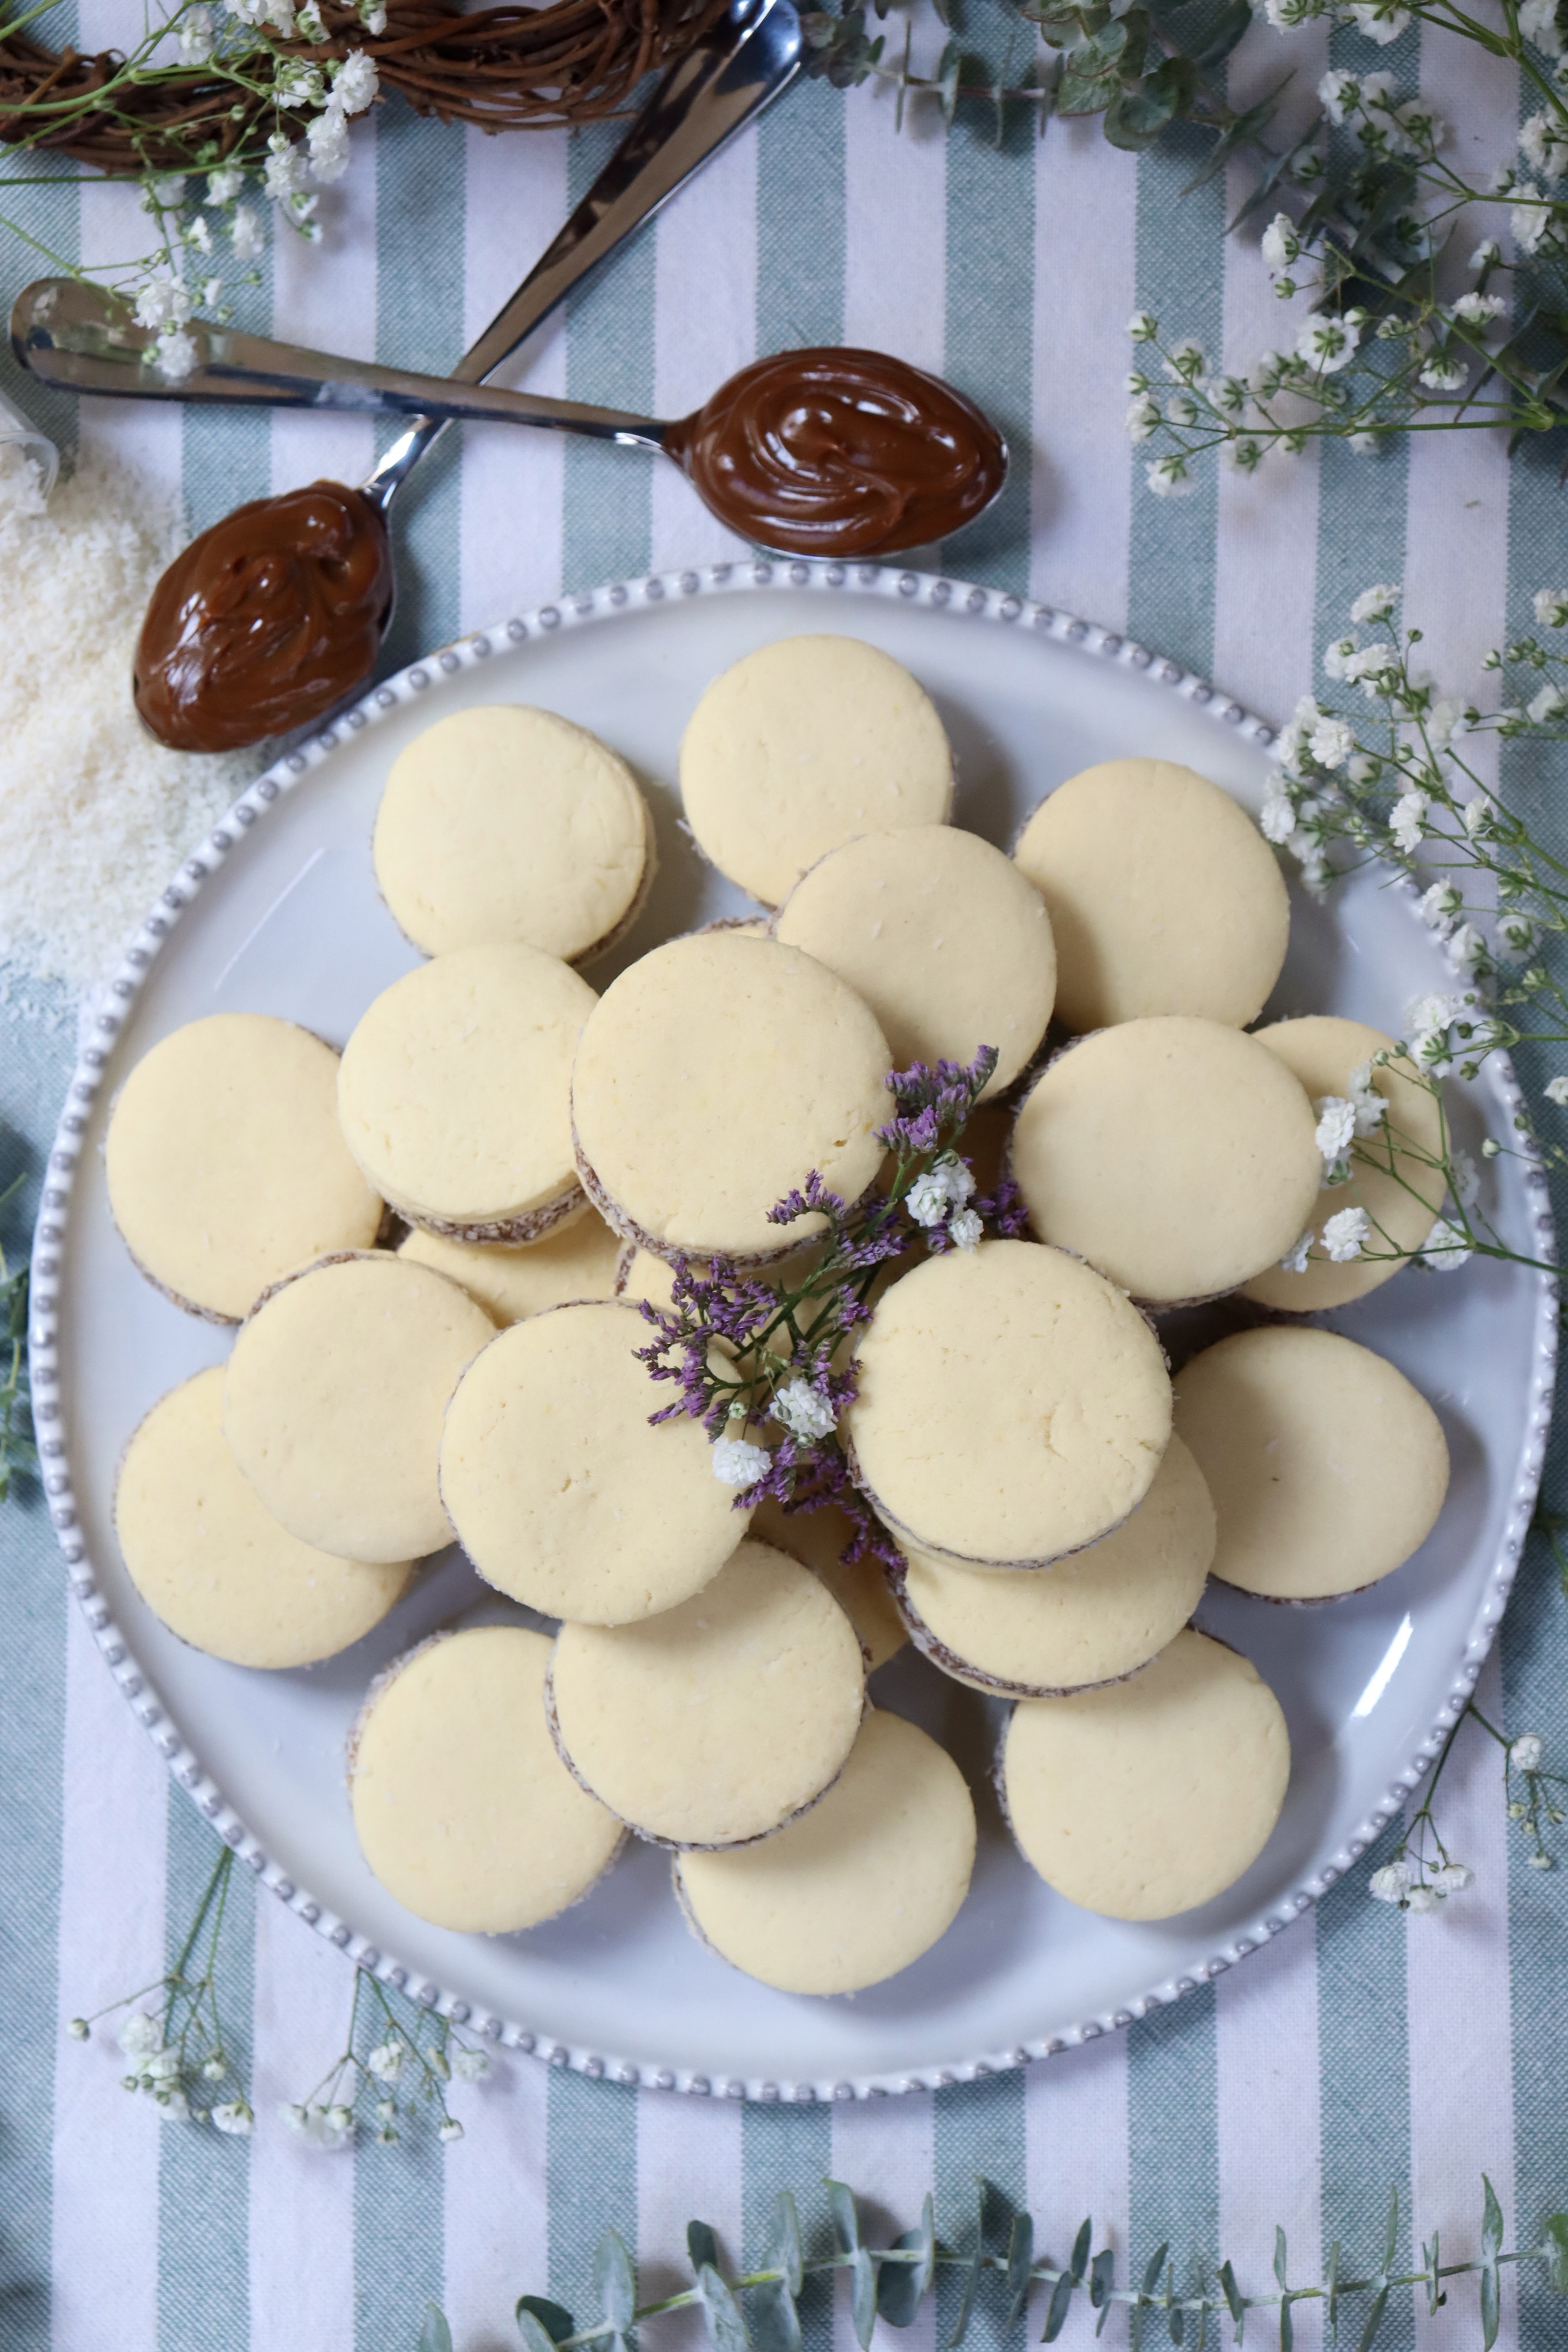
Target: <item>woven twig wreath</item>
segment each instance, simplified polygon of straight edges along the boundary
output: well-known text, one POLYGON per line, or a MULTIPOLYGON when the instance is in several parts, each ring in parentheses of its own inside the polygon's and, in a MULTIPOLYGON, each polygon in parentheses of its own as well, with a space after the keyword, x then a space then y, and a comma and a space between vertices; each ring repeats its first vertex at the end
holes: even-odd
MULTIPOLYGON (((680 55, 722 12, 727 0, 548 0, 542 6, 501 5, 467 14, 438 0, 386 0, 386 30, 369 36, 356 10, 322 0, 326 41, 279 43, 288 55, 321 64, 361 47, 375 61, 382 89, 398 91, 420 112, 494 131, 589 122, 621 111, 641 77, 680 55)), ((0 40, 0 142, 58 152, 115 175, 188 170, 223 160, 242 147, 270 108, 199 67, 162 71, 154 82, 117 89, 101 109, 73 110, 67 127, 47 129, 43 105, 104 89, 120 61, 111 51, 90 57, 52 51, 21 34, 0 40)))

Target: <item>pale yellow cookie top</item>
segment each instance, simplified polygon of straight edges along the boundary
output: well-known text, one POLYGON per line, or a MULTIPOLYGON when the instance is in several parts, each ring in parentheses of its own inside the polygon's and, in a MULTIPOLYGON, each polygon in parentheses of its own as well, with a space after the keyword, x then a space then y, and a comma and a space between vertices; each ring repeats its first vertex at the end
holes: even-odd
POLYGON ((552 1229, 540 1241, 522 1246, 463 1243, 415 1227, 399 1245, 399 1257, 434 1267, 462 1286, 501 1328, 574 1300, 607 1298, 616 1294, 621 1242, 592 1210, 552 1229))
POLYGON ((854 1563, 842 1557, 855 1532, 849 1516, 834 1504, 788 1514, 772 1496, 763 1497, 752 1516, 751 1531, 754 1537, 789 1554, 816 1573, 847 1614, 868 1655, 868 1671, 874 1671, 905 1645, 909 1635, 889 1592, 880 1561, 868 1550, 854 1563))
POLYGON ((406 1589, 413 1570, 407 1561, 374 1565, 334 1557, 297 1540, 269 1514, 236 1464, 221 1430, 225 1368, 213 1365, 163 1396, 143 1419, 130 1440, 120 1467, 114 1502, 115 1528, 126 1566, 142 1598, 169 1629, 195 1648, 244 1667, 284 1669, 312 1664, 346 1649, 381 1622, 406 1589))
POLYGON ((884 1154, 874 1130, 892 1114, 884 1081, 892 1062, 876 1018, 851 988, 811 957, 774 941, 729 932, 685 937, 659 947, 620 975, 595 1007, 584 1029, 573 1074, 573 1117, 588 1188, 610 1222, 662 1255, 784 1255, 823 1223, 810 1218, 784 1228, 768 1222, 768 1208, 817 1170, 827 1186, 852 1202, 870 1185, 884 1154))
POLYGON ((427 955, 505 940, 525 944, 571 962, 584 959, 610 940, 637 903, 654 851, 647 805, 626 763, 587 730, 552 712, 526 706, 499 705, 458 711, 425 730, 394 761, 380 803, 374 835, 375 876, 387 906, 405 934, 427 955))
POLYGON ((1321 1227, 1337 1212, 1362 1206, 1373 1223, 1373 1252, 1416 1251, 1427 1238, 1442 1203, 1447 1178, 1429 1163, 1442 1156, 1443 1123, 1439 1104, 1407 1057, 1376 1067, 1371 1059, 1379 1050, 1399 1055, 1397 1041, 1367 1024, 1336 1016, 1312 1015, 1276 1023, 1253 1034, 1293 1072, 1314 1105, 1328 1096, 1350 1100, 1352 1082, 1363 1076, 1390 1108, 1382 1124, 1372 1128, 1352 1150, 1348 1182, 1323 1187, 1309 1221, 1314 1233, 1313 1255, 1300 1274, 1271 1265, 1243 1286, 1245 1296, 1268 1307, 1305 1313, 1337 1307, 1372 1291, 1400 1270, 1402 1260, 1391 1254, 1333 1263, 1324 1254, 1321 1227))
POLYGON ((1112 1283, 1066 1253, 1025 1241, 994 1240, 930 1260, 887 1290, 858 1346, 858 1394, 843 1417, 859 1481, 900 1537, 970 1565, 1040 1565, 1100 1539, 1138 1507, 1152 1484, 1170 1434, 1171 1391, 1159 1345, 1142 1318, 1112 1283))
POLYGON ((710 1445, 700 1422, 683 1417, 654 1425, 648 1417, 673 1400, 674 1390, 655 1385, 635 1353, 654 1337, 634 1307, 611 1301, 564 1306, 518 1324, 497 1338, 467 1369, 447 1406, 440 1452, 441 1495, 463 1548, 485 1580, 540 1613, 601 1625, 625 1624, 684 1601, 718 1574, 745 1531, 748 1514, 735 1510, 735 1491, 713 1476, 710 1445))
POLYGON ((559 1740, 579 1778, 645 1839, 679 1846, 723 1846, 767 1835, 816 1801, 842 1769, 862 1719, 864 1669, 859 1642, 847 1615, 814 1574, 771 1546, 746 1539, 702 1592, 661 1614, 614 1628, 567 1623, 558 1635, 551 1670, 559 1740))
POLYGON ((787 1992, 826 1995, 852 1992, 891 1978, 935 1944, 950 1926, 968 1892, 976 1845, 975 1816, 968 1787, 952 1757, 922 1730, 897 1715, 869 1712, 840 1777, 813 1811, 760 1843, 725 1852, 682 1853, 674 1864, 678 1892, 696 1932, 743 1973, 787 1992))
POLYGON ((689 722, 680 750, 679 778, 686 817, 700 848, 719 869, 766 905, 777 905, 816 861, 859 834, 945 821, 952 792, 952 754, 934 705, 909 672, 884 652, 848 635, 803 635, 780 639, 743 657, 706 689, 689 722))
POLYGON ((815 956, 857 990, 877 1015, 898 1067, 944 1058, 968 1066, 983 1045, 995 1046, 1000 1057, 986 1094, 999 1094, 1026 1066, 1046 1032, 1055 992, 1056 959, 1048 918, 1040 895, 1005 855, 974 835, 945 824, 866 835, 826 855, 795 887, 775 918, 775 937, 815 956))
POLYGON ((1186 1630, 1132 1679, 1082 1693, 1018 1702, 1003 1747, 1003 1796, 1010 1825, 1026 1861, 1056 1889, 1086 1910, 1126 1920, 1165 1919, 1212 1899, 1243 1874, 1268 1842, 1283 1802, 1290 1768, 1289 1735, 1280 1705, 1247 1659, 1195 1630, 1186 1630))
POLYGON ((1012 1145, 1012 1168, 1039 1239, 1080 1255, 1135 1297, 1157 1305, 1226 1292, 1277 1261, 1295 1243, 1318 1196, 1321 1170, 1312 1103, 1277 1055, 1237 1029, 1184 1015, 1132 1020, 1084 1039, 1057 1057, 1034 1086, 1017 1117, 1012 1145))
POLYGON ((598 1000, 587 983, 559 959, 521 944, 460 949, 418 967, 381 993, 360 1020, 344 1050, 337 1091, 343 1132, 355 1159, 390 1200, 405 1213, 463 1223, 500 1221, 544 1207, 577 1189, 571 1139, 570 1074, 580 1032, 598 1000))
POLYGON ((1129 1675, 1155 1656, 1187 1622, 1202 1595, 1215 1546, 1215 1511, 1194 1457, 1173 1434, 1152 1486, 1132 1516, 1102 1540, 1046 1570, 1004 1572, 958 1568, 910 1549, 902 1581, 918 1643, 943 1670, 976 1686, 1026 1696, 1091 1685, 1129 1675))
POLYGON ((216 1320, 239 1321, 268 1284, 328 1249, 369 1247, 381 1223, 382 1203, 354 1163, 339 1128, 336 1108, 338 1055, 320 1039, 290 1022, 256 1013, 219 1013, 194 1022, 164 1037, 133 1067, 110 1112, 105 1151, 110 1202, 116 1223, 142 1270, 178 1300, 216 1320))
POLYGON ((1344 1337, 1314 1328, 1276 1325, 1234 1335, 1197 1355, 1175 1378, 1175 1425, 1203 1469, 1217 1514, 1218 1541, 1212 1573, 1225 1581, 1273 1600, 1328 1599, 1365 1587, 1392 1572, 1421 1546, 1436 1522, 1447 1492, 1450 1464, 1442 1427, 1430 1404, 1390 1361, 1344 1337))
POLYGON ((510 1933, 554 1916, 583 1897, 614 1860, 625 1831, 572 1777, 554 1750, 542 1698, 551 1643, 546 1635, 516 1626, 468 1629, 423 1643, 374 1685, 355 1731, 350 1761, 354 1826, 370 1868, 391 1894, 418 1917, 458 1932, 510 1933))
POLYGON ((1132 758, 1098 763, 1058 786, 1028 819, 1014 851, 1017 864, 1047 900, 1058 954, 1056 1014, 1068 1028, 1082 1032, 1151 1014, 1186 1013, 1241 1027, 1257 1017, 1279 975, 1286 951, 1289 916, 1286 889, 1276 859, 1250 816, 1226 792, 1189 768, 1162 760, 1132 758))
POLYGON ((493 1336, 494 1327, 481 1307, 447 1276, 385 1253, 365 1253, 317 1265, 272 1292, 242 1326, 226 1370, 223 1430, 240 1468, 269 1511, 300 1540, 352 1560, 398 1561, 427 1555, 452 1540, 438 1489, 437 1463, 443 1411, 463 1367, 493 1336))

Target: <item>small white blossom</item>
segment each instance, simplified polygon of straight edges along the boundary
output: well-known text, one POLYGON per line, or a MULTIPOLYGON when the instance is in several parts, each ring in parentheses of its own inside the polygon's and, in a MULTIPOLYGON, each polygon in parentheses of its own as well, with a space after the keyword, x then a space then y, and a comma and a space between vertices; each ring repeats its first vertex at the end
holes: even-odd
POLYGON ((1568 159, 1568 140, 1554 118, 1542 111, 1527 119, 1518 133, 1518 147, 1533 171, 1552 179, 1560 178, 1568 159))
POLYGON ((1403 1904, 1411 1884, 1413 1875, 1409 1864, 1401 1858, 1382 1866, 1373 1874, 1368 1882, 1368 1890, 1373 1899, 1391 1904, 1403 1904))
POLYGON ((711 1464, 713 1475, 721 1483, 739 1488, 751 1486, 766 1475, 772 1459, 766 1449, 742 1439, 721 1438, 712 1446, 711 1464))
POLYGON ((1352 453, 1362 456, 1371 456, 1378 454, 1382 445, 1378 434, 1369 430, 1359 430, 1348 436, 1348 445, 1352 453))
POLYGON ((1352 1072, 1347 1082, 1347 1092, 1354 1110, 1354 1133, 1359 1138, 1364 1138, 1377 1131, 1386 1120, 1388 1104, 1373 1083, 1371 1061, 1359 1064, 1352 1072))
POLYGON ((167 381, 179 382, 192 374, 199 362, 200 350, 195 339, 184 328, 170 328, 163 332, 153 348, 152 356, 160 374, 167 381))
POLYGON ((1499 264, 1501 258, 1501 248, 1496 238, 1487 238, 1474 249, 1469 258, 1469 268, 1477 273, 1499 264))
POLYGON ((264 250, 266 235, 262 221, 251 206, 242 204, 237 207, 231 226, 231 242, 236 257, 241 259, 256 258, 264 250))
POLYGON ((1540 1770, 1543 1759, 1543 1744, 1539 1735, 1524 1734, 1515 1738, 1510 1746, 1508 1759, 1510 1768, 1524 1773, 1534 1773, 1540 1770))
POLYGON ((1127 332, 1133 341, 1152 340, 1157 334, 1157 321, 1144 310, 1133 314, 1127 326, 1127 332))
POLYGON ((190 317, 193 305, 188 289, 166 268, 160 268, 140 283, 136 290, 135 323, 143 328, 160 330, 182 324, 190 317))
POLYGON ((1527 707, 1527 715, 1532 723, 1539 725, 1546 724, 1560 716, 1568 706, 1568 700, 1555 684, 1548 683, 1542 688, 1527 707))
POLYGON ((827 1436, 835 1427, 837 1416, 831 1405, 798 1376, 784 1385, 773 1397, 769 1412, 795 1437, 806 1443, 815 1443, 827 1436))
POLYGON ((1364 313, 1352 310, 1340 316, 1320 314, 1306 321, 1298 335, 1296 348, 1299 357, 1322 375, 1335 374, 1350 363, 1360 342, 1364 313))
POLYGON ((458 2079, 469 2083, 483 2082, 492 2071, 492 2061, 489 2053, 481 2049, 463 2044, 454 2046, 452 2056, 452 2068, 458 2079))
POLYGON ((334 102, 309 123, 307 133, 310 176, 319 185, 331 184, 347 172, 350 157, 350 142, 345 117, 334 102))
POLYGON ((1433 704, 1426 719, 1427 738, 1433 749, 1439 751, 1447 749, 1455 736, 1465 732, 1465 716, 1462 707, 1449 699, 1440 698, 1433 704))
POLYGON ((1324 667, 1326 675, 1336 682, 1343 681, 1347 676, 1347 664, 1353 659, 1357 650, 1354 639, 1349 636, 1332 642, 1326 647, 1324 655, 1324 667))
POLYGON ((1434 882, 1423 894, 1419 903, 1420 917, 1429 928, 1445 937, 1450 929, 1462 904, 1460 893, 1450 882, 1434 882))
POLYGON ((242 2098, 214 2105, 211 2111, 211 2119, 216 2128, 225 2136, 247 2137, 251 2132, 254 2119, 252 2110, 242 2098))
POLYGON ((1417 1255, 1418 1262, 1428 1270, 1441 1272, 1457 1270, 1467 1263, 1473 1253, 1463 1231, 1447 1218, 1440 1218, 1434 1226, 1425 1244, 1417 1255))
POLYGON ((281 2118, 289 2129, 302 2137, 309 2131, 310 2109, 302 2104, 293 2103, 285 2103, 280 2105, 279 2112, 281 2118))
POLYGON ((1484 325, 1502 316, 1507 308, 1503 298, 1469 291, 1460 296, 1452 305, 1452 316, 1468 324, 1484 325))
POLYGON ((1439 1894, 1445 1897, 1467 1891, 1474 1884, 1474 1873, 1469 1867, 1461 1864, 1452 1863, 1442 1866, 1434 1873, 1431 1883, 1439 1894))
POLYGON ((376 63, 365 51, 356 49, 350 52, 337 71, 332 84, 332 99, 347 116, 353 117, 367 110, 377 95, 379 79, 376 63))
POLYGON ((1331 70, 1322 77, 1318 86, 1318 93, 1331 121, 1337 127, 1344 125, 1347 111, 1354 109, 1359 102, 1360 93, 1357 78, 1342 70, 1331 70))
POLYGON ((301 59, 288 59, 279 67, 273 93, 275 102, 280 106, 301 108, 321 106, 325 100, 325 82, 320 67, 301 59))
POLYGON ((204 213, 190 222, 184 230, 184 238, 188 247, 205 257, 211 255, 213 248, 211 226, 204 213))
POLYGON ((1532 602, 1535 619, 1540 627, 1557 629, 1568 626, 1568 590, 1542 589, 1535 592, 1532 602))
POLYGON ((439 2125, 438 2137, 441 2142, 450 2144, 461 2140, 464 2136, 464 2128, 461 2123, 449 2116, 439 2125))
POLYGON ((1454 356, 1442 355, 1432 358, 1420 371, 1419 381, 1428 388, 1439 392, 1453 392, 1461 389, 1467 379, 1468 370, 1466 365, 1454 356))
POLYGON ((1510 212, 1510 229, 1517 246, 1524 255, 1535 255, 1544 240, 1550 226, 1550 217, 1543 200, 1532 185, 1522 184, 1521 192, 1535 201, 1514 204, 1510 212))
POLYGON ((1408 1912, 1420 1916, 1430 1915, 1439 1907, 1440 1896, 1428 1885, 1419 1884, 1411 1887, 1404 1906, 1408 1912))
POLYGON ((66 2029, 68 2037, 75 2041, 85 2042, 90 2038, 90 2027, 87 2020, 77 2016, 69 2021, 66 2029))
POLYGON ((181 61, 187 66, 201 66, 210 61, 216 44, 216 32, 210 10, 205 5, 197 5, 189 9, 180 22, 177 37, 181 61))
POLYGON ((1462 820, 1466 833, 1473 839, 1486 838, 1494 829, 1491 803, 1484 792, 1478 792, 1462 808, 1462 820))
POLYGON ((1460 925, 1446 941, 1446 954, 1456 970, 1466 971, 1472 969, 1484 956, 1487 945, 1484 935, 1475 924, 1467 922, 1460 925))
POLYGON ((237 196, 245 183, 245 173, 234 166, 224 166, 209 174, 206 184, 205 201, 212 205, 226 205, 237 196))
POLYGON ((1390 834, 1395 846, 1403 855, 1413 855, 1421 841, 1429 805, 1426 795, 1415 789, 1407 789, 1396 801, 1390 814, 1390 834))
POLYGON ((362 19, 368 32, 374 37, 378 37, 385 32, 387 25, 387 10, 382 0, 361 0, 360 11, 362 19))
POLYGON ((1563 54, 1563 39, 1557 23, 1556 0, 1522 0, 1518 11, 1519 31, 1547 56, 1556 58, 1563 54))
POLYGON ((1480 1190, 1480 1174, 1474 1161, 1468 1153, 1459 1149, 1454 1149, 1450 1155, 1450 1174, 1454 1196, 1461 1207, 1467 1210, 1475 1204, 1480 1190))
POLYGON ((1197 488, 1184 457, 1173 453, 1146 466, 1147 488, 1156 496, 1167 498, 1184 496, 1197 488))
POLYGON ((1290 267, 1300 257, 1301 247, 1295 225, 1289 215, 1281 212, 1277 214, 1263 236, 1261 242, 1262 257, 1271 270, 1282 270, 1290 267))
POLYGON ((1348 1157, 1356 1131, 1356 1108, 1349 1098, 1328 1096, 1319 1098, 1314 1106, 1317 1116, 1315 1140, 1323 1162, 1325 1184, 1342 1181, 1348 1173, 1348 1157))
POLYGON ((1568 1107, 1568 1075, 1559 1075, 1548 1082, 1544 1089, 1545 1097, 1556 1107, 1568 1107))
POLYGON ((265 194, 277 202, 285 202, 303 190, 307 167, 306 159, 301 151, 285 142, 281 146, 274 146, 268 156, 264 175, 265 194))
POLYGON ((1352 730, 1343 720, 1329 718, 1321 721, 1312 730, 1308 747, 1313 760, 1321 766, 1331 771, 1339 769, 1353 752, 1355 740, 1352 730))
POLYGON ((121 2023, 116 2033, 120 2050, 129 2058, 148 2058, 162 2051, 163 2045, 162 2031, 157 2020, 146 2012, 133 2011, 121 2023))
POLYGON ((1286 844, 1296 828, 1296 812, 1281 772, 1276 770, 1267 778, 1259 820, 1260 829, 1267 839, 1277 845, 1286 844))
POLYGON ((1315 1236, 1313 1229, 1309 1225, 1290 1250, 1279 1262, 1281 1270, 1293 1274, 1300 1274, 1307 1270, 1315 1236))
POLYGON ((1383 622, 1391 618, 1398 604, 1401 593, 1397 585, 1377 584, 1361 593, 1351 606, 1351 619, 1357 625, 1383 622))
POLYGON ((1534 946, 1536 939, 1535 926, 1529 917, 1517 909, 1510 909, 1501 914, 1499 920, 1499 932, 1504 945, 1512 954, 1523 956, 1534 946))
POLYGON ((181 2088, 174 2088, 158 2091, 154 2095, 154 2102, 158 2109, 161 2120, 166 2122, 183 2122, 189 2119, 190 2112, 186 2095, 181 2088))
POLYGON ((1388 46, 1403 33, 1410 22, 1409 11, 1405 7, 1390 5, 1388 0, 1352 0, 1350 12, 1361 34, 1381 45, 1388 46))
POLYGON ((388 2084, 395 2084, 400 2076, 405 2058, 405 2045, 401 2040, 390 2040, 372 2049, 365 2060, 366 2068, 376 2080, 388 2084))
POLYGON ((947 1230, 950 1240, 961 1251, 967 1252, 975 1249, 983 1236, 984 1227, 980 1217, 973 1210, 963 1209, 953 1213, 948 1220, 947 1230))
POLYGON ((1372 1234, 1371 1223, 1366 1211, 1358 1206, 1340 1211, 1327 1220, 1322 1229, 1321 1241, 1328 1258, 1335 1264, 1349 1263, 1361 1255, 1372 1234))
POLYGON ((1151 437, 1161 423, 1161 413, 1156 402, 1146 394, 1132 401, 1126 414, 1125 425, 1130 439, 1136 445, 1151 437))
POLYGON ((952 1151, 944 1151, 931 1165, 914 1179, 905 1194, 905 1204, 915 1222, 927 1229, 942 1223, 951 1210, 963 1207, 973 1195, 975 1181, 969 1166, 952 1151))

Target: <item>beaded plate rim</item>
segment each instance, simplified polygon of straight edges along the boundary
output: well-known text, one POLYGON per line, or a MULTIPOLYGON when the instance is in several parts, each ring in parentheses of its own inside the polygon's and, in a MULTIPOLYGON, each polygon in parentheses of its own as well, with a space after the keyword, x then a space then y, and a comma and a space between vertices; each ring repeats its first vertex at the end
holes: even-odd
MULTIPOLYGON (((1539 1271, 1530 1412, 1508 1519, 1446 1696, 1415 1751, 1352 1833, 1322 1864, 1186 1974, 1160 1982, 1117 2009, 1049 2028, 1035 2039, 910 2073, 795 2081, 721 2077, 599 2053, 474 2006, 375 1945, 291 1877, 270 1857, 179 1733, 104 1600, 79 1530, 61 1402, 58 1332, 59 1261, 84 1129, 128 1011, 187 906, 258 822, 342 743, 513 645, 700 594, 790 588, 807 593, 893 597, 966 618, 1006 624, 1143 675, 1265 751, 1276 740, 1271 725, 1176 662, 1075 614, 1026 597, 940 575, 885 566, 756 559, 659 573, 567 596, 462 636, 380 683, 258 776, 178 870, 86 1011, 79 1055, 47 1161, 31 1260, 29 1346, 33 1403, 44 1492, 71 1590, 116 1684, 179 1785, 258 1882, 358 1967, 491 2042, 596 2078, 700 2096, 810 2103, 945 2088, 1051 2056, 1120 2029, 1212 1980, 1303 1916, 1372 1844, 1427 1771, 1472 1692, 1500 1623, 1533 1513, 1550 1430, 1557 1347, 1557 1275, 1539 1271)), ((1554 1229, 1546 1177, 1533 1145, 1519 1153, 1539 1257, 1555 1262, 1554 1229)), ((1496 1052, 1487 1065, 1504 1112, 1511 1120, 1525 1106, 1509 1057, 1496 1052)), ((1414 919, 1416 894, 1400 885, 1414 919)))

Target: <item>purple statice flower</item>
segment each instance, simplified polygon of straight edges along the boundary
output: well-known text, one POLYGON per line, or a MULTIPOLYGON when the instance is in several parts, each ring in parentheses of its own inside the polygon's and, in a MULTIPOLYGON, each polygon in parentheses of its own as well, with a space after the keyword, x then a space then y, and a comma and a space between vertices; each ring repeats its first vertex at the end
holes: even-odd
POLYGON ((1000 1177, 995 1192, 977 1198, 973 1205, 986 1225, 994 1227, 1004 1238, 1021 1238, 1027 1231, 1027 1212, 1019 1188, 1010 1175, 1000 1177))
POLYGON ((827 1188, 816 1170, 809 1172, 805 1189, 795 1188, 773 1204, 767 1213, 769 1222, 784 1225, 813 1213, 826 1213, 836 1224, 844 1218, 847 1204, 842 1197, 827 1188))

